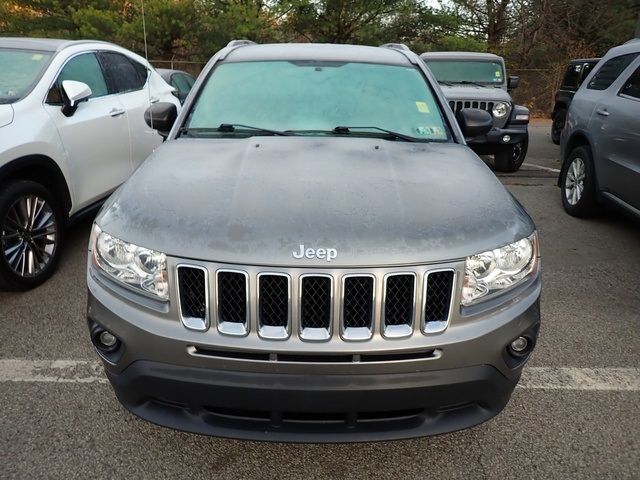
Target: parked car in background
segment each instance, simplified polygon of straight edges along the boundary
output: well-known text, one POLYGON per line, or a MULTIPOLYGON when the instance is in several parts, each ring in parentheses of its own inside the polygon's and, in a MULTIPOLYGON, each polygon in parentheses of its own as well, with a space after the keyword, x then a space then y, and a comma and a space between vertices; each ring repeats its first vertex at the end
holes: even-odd
POLYGON ((436 434, 468 427, 492 418, 505 407, 535 346, 539 327, 541 279, 536 228, 531 218, 478 156, 465 145, 465 138, 486 134, 494 125, 488 112, 464 107, 454 115, 426 64, 402 44, 375 47, 317 44, 257 45, 246 40, 231 42, 207 63, 196 93, 189 96, 177 120, 174 105, 158 104, 151 107, 168 139, 103 206, 92 229, 87 267, 89 335, 119 401, 134 414, 158 424, 203 434, 261 440, 338 442, 384 440, 436 434))
POLYGON ((563 162, 559 179, 563 206, 569 214, 580 217, 592 216, 598 209, 598 203, 605 202, 612 203, 635 215, 640 217, 640 38, 609 50, 577 91, 569 108, 566 126, 561 135, 561 151, 563 162))
POLYGON ((493 129, 487 134, 479 137, 467 139, 469 146, 479 155, 493 155, 496 169, 503 172, 513 172, 518 170, 526 157, 528 146, 528 134, 529 110, 525 107, 514 104, 509 92, 518 86, 519 78, 515 76, 507 77, 503 58, 494 54, 469 52, 431 52, 420 55, 437 79, 454 113, 464 108, 478 108, 489 112, 493 118, 493 129))
POLYGON ((163 139, 145 123, 144 113, 151 103, 162 101, 179 105, 170 88, 142 57, 115 45, 103 42, 21 38, 0 38, 0 289, 27 289, 39 285, 52 274, 60 255, 65 228, 70 221, 92 211, 137 168, 163 139))
POLYGON ((167 83, 176 89, 174 95, 183 103, 195 82, 195 78, 190 74, 181 70, 165 69, 155 69, 167 83))
POLYGON ((572 98, 582 83, 600 59, 598 58, 591 58, 589 59, 580 59, 572 60, 566 70, 560 87, 554 97, 554 107, 551 113, 552 124, 551 129, 551 136, 553 143, 560 145, 560 136, 565 124, 567 112, 571 103, 572 98))

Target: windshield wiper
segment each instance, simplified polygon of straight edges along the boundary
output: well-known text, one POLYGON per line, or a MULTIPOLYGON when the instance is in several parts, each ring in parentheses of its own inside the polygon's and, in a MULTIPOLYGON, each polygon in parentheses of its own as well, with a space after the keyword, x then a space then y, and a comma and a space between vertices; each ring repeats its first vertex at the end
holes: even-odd
POLYGON ((241 124, 231 124, 223 123, 216 127, 182 127, 179 131, 180 135, 185 134, 187 135, 192 134, 199 135, 197 134, 222 133, 230 133, 239 132, 242 130, 248 130, 253 132, 281 136, 291 136, 296 134, 291 132, 287 132, 252 126, 241 124))
POLYGON ((473 85, 483 87, 487 86, 488 85, 484 84, 478 82, 463 80, 455 83, 466 85, 473 85))
POLYGON ((331 133, 344 135, 348 134, 353 133, 352 130, 375 130, 383 132, 392 137, 398 140, 409 142, 417 142, 420 140, 411 136, 396 132, 386 129, 380 127, 370 126, 336 126, 331 133))
POLYGON ((453 86, 453 83, 449 81, 438 80, 438 83, 442 85, 451 86, 453 86))

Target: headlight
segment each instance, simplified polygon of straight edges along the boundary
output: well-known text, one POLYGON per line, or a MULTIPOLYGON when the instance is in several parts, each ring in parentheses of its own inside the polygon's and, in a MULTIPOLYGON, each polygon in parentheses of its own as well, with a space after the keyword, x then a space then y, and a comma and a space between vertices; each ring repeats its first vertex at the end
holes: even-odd
POLYGON ((137 291, 164 300, 168 300, 168 280, 165 254, 129 243, 112 236, 102 230, 95 224, 91 233, 90 247, 90 253, 93 265, 112 278, 137 291))
POLYGON ((505 290, 517 284, 537 269, 538 257, 538 242, 537 235, 535 231, 531 236, 503 247, 467 257, 466 262, 462 296, 462 305, 469 305, 480 299, 505 290))
POLYGON ((497 102, 493 107, 492 112, 494 117, 499 118, 501 118, 507 115, 508 111, 508 105, 505 103, 501 102, 497 102))

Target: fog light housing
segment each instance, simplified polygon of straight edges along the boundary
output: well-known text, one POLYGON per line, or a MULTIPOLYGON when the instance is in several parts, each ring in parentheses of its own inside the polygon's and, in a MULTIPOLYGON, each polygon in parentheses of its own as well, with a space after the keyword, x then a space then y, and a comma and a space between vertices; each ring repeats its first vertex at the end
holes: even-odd
POLYGON ((511 342, 510 347, 515 353, 521 353, 525 351, 528 347, 529 346, 529 342, 527 338, 522 336, 520 336, 511 342))
POLYGON ((502 141, 505 143, 508 143, 511 139, 510 135, 505 135, 502 137, 502 141))
POLYGON ((109 348, 114 346, 116 344, 117 340, 117 339, 114 335, 109 332, 105 330, 105 331, 101 332, 99 336, 99 339, 101 343, 105 346, 109 348))
POLYGON ((121 346, 120 340, 112 333, 97 324, 91 329, 91 338, 92 342, 99 352, 106 354, 111 354, 119 350, 121 346))

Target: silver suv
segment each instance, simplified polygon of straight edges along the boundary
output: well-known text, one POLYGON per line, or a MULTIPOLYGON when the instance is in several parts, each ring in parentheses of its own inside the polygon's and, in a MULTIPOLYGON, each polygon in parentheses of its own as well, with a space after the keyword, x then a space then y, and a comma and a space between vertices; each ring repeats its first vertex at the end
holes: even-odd
POLYGON ((341 442, 413 437, 462 429, 490 419, 504 408, 535 345, 540 320, 539 301, 541 286, 537 233, 531 218, 465 143, 463 134, 477 136, 491 128, 490 114, 463 108, 455 119, 433 77, 416 55, 398 44, 384 47, 304 44, 259 45, 236 40, 215 55, 202 72, 177 119, 174 105, 156 104, 146 113, 167 140, 106 203, 93 225, 88 263, 88 319, 90 336, 119 400, 134 414, 158 424, 204 434, 264 440, 341 442))
POLYGON ((566 125, 561 135, 561 146, 563 163, 558 183, 562 188, 561 198, 565 210, 573 216, 584 217, 592 215, 597 212, 600 203, 610 203, 640 218, 640 114, 640 38, 610 50, 585 80, 574 97, 569 110, 566 125))

